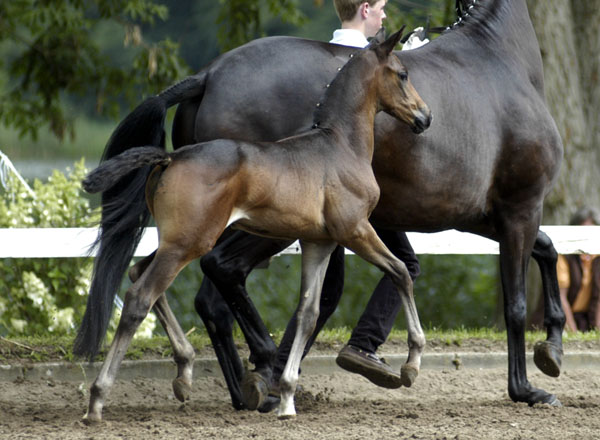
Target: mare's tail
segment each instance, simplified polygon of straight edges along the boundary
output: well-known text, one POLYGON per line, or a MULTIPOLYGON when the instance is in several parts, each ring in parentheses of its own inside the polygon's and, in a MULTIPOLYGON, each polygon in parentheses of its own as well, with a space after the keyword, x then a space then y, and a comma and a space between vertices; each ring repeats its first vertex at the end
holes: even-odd
MULTIPOLYGON (((145 184, 152 166, 144 166, 136 169, 130 169, 113 182, 109 189, 98 189, 102 192, 102 213, 99 236, 94 244, 98 249, 85 313, 74 343, 73 354, 93 359, 97 353, 106 333, 113 308, 114 299, 150 217, 144 198, 145 184)), ((108 142, 102 157, 102 163, 130 149, 141 146, 153 146, 165 150, 165 139, 164 122, 168 108, 190 98, 201 99, 205 88, 206 72, 201 72, 177 83, 156 96, 147 99, 129 114, 116 128, 108 142)))

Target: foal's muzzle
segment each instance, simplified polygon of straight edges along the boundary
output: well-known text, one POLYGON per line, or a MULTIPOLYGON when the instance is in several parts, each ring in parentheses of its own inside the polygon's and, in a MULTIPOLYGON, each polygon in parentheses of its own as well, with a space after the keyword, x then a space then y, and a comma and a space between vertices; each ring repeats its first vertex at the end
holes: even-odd
POLYGON ((432 117, 432 112, 428 109, 420 109, 415 116, 412 127, 412 131, 417 134, 424 132, 431 125, 432 117))

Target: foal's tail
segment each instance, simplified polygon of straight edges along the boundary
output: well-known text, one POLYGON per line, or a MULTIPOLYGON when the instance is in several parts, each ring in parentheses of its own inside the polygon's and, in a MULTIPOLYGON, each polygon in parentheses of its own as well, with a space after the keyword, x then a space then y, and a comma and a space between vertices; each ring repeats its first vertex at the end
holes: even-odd
MULTIPOLYGON (((102 215, 100 225, 100 233, 94 244, 98 249, 94 264, 94 270, 85 313, 74 344, 73 353, 93 359, 97 353, 106 333, 113 308, 113 303, 125 273, 142 236, 143 229, 148 223, 150 216, 144 198, 145 184, 152 166, 142 166, 126 169, 111 181, 111 185, 98 187, 97 191, 104 191, 102 195, 102 215)), ((200 98, 205 91, 206 72, 202 71, 175 84, 156 96, 146 99, 123 120, 114 131, 105 148, 102 159, 103 163, 134 147, 151 146, 165 150, 165 137, 164 122, 168 108, 190 98, 200 98)))
POLYGON ((138 147, 128 150, 109 160, 104 162, 86 176, 82 183, 84 190, 92 194, 111 189, 121 178, 127 175, 131 172, 145 166, 154 167, 157 165, 167 166, 171 161, 170 155, 164 150, 160 148, 149 146, 151 147, 138 147))

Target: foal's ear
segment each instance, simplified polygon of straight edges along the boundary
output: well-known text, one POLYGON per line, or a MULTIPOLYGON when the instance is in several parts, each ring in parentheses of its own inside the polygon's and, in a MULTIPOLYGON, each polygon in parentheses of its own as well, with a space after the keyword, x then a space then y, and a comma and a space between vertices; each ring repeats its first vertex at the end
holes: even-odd
POLYGON ((382 43, 378 45, 378 52, 382 55, 386 56, 390 54, 401 39, 403 32, 405 28, 405 24, 400 30, 393 34, 382 43))
POLYGON ((383 43, 385 40, 385 27, 381 27, 377 32, 375 36, 372 38, 370 42, 372 43, 379 44, 383 43))

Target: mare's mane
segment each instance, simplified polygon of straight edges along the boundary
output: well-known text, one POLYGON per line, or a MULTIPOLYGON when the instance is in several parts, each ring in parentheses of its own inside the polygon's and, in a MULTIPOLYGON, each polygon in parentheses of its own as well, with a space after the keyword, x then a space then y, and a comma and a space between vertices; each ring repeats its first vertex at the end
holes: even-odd
POLYGON ((440 37, 431 43, 435 43, 438 39, 442 41, 448 36, 458 34, 466 35, 479 40, 483 39, 503 37, 498 33, 501 28, 504 33, 507 30, 502 27, 497 25, 505 16, 511 12, 511 8, 507 1, 495 0, 457 0, 456 4, 457 20, 451 25, 445 28, 436 28, 435 32, 440 32, 440 37))
MULTIPOLYGON (((348 80, 345 77, 345 71, 347 70, 347 66, 359 62, 362 57, 355 55, 360 55, 361 51, 365 51, 370 45, 363 49, 357 47, 357 51, 350 54, 349 59, 339 70, 331 82, 324 87, 326 87, 325 92, 320 100, 316 105, 316 108, 313 114, 313 123, 312 128, 326 128, 324 127, 320 127, 321 123, 328 119, 331 112, 336 110, 330 108, 327 104, 332 101, 336 101, 336 99, 331 97, 336 93, 341 93, 337 90, 339 87, 339 83, 343 80, 348 80)), ((353 91, 346 91, 347 95, 353 94, 353 91)))

